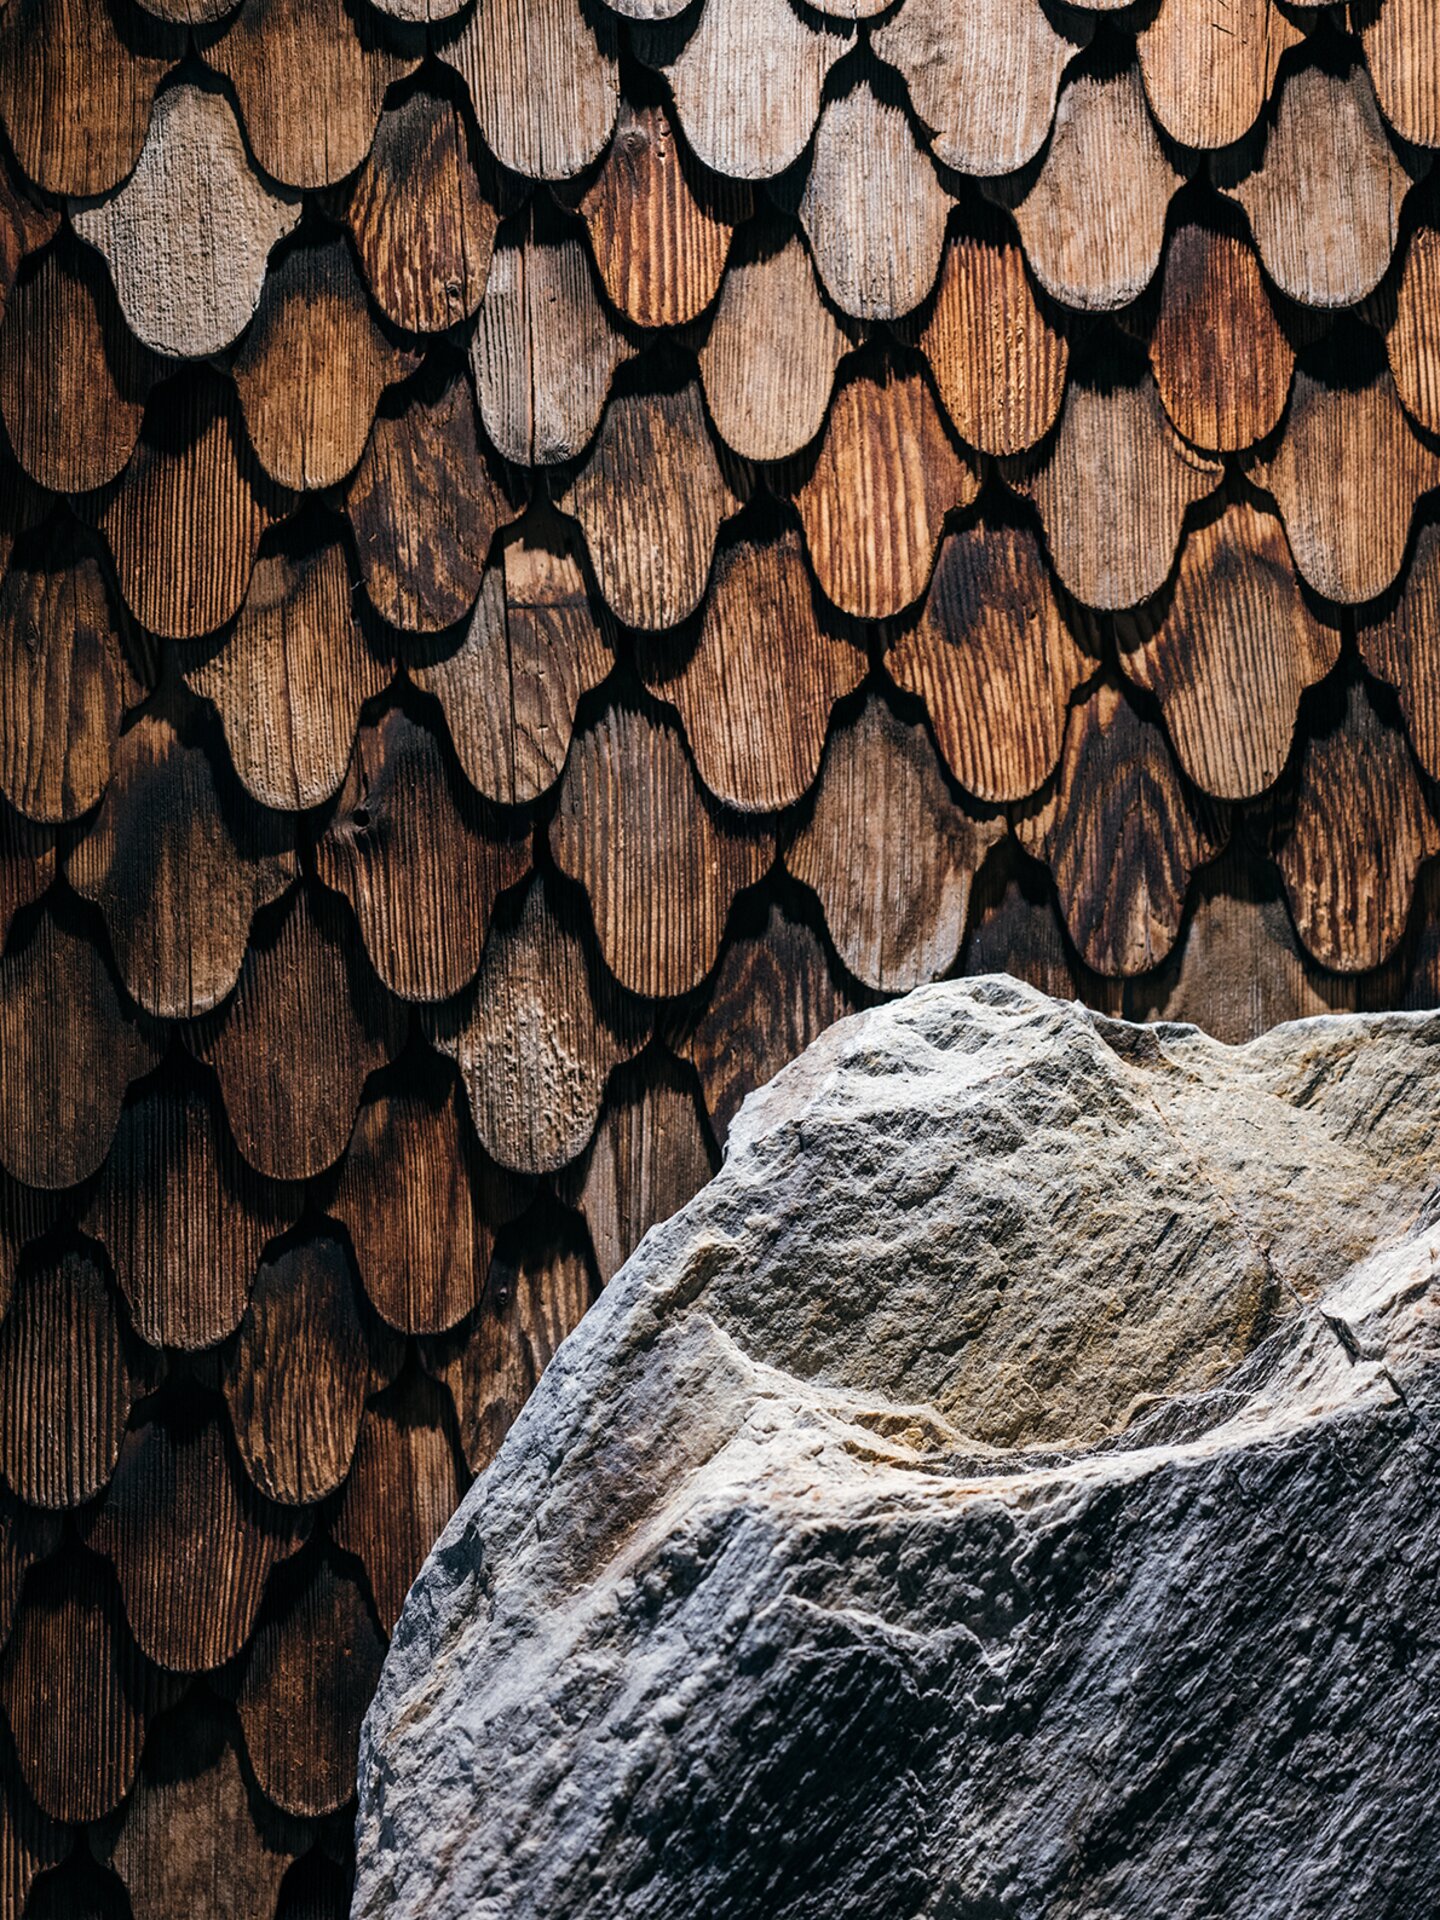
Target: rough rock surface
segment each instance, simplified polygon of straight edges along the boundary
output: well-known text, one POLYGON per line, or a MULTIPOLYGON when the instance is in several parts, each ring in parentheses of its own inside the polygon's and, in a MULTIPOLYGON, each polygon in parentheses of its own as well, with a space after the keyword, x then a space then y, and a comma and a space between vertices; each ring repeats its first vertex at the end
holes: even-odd
POLYGON ((993 977, 938 986, 838 1025, 741 1111, 722 1173, 681 1214, 651 1233, 561 1353, 411 1590, 363 1740, 356 1913, 368 1920, 650 1920, 1032 1920, 1378 1920, 1440 1913, 1440 1145, 1440 1014, 1319 1018, 1232 1050, 1184 1027, 1131 1028, 993 977))

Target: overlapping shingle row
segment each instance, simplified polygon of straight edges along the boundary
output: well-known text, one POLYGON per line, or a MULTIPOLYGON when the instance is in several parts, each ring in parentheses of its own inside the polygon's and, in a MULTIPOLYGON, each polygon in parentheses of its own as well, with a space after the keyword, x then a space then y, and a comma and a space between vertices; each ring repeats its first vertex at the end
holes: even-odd
POLYGON ((0 1914, 342 1914, 357 1724, 411 1572, 597 1285, 707 1176, 742 1095, 845 1011, 949 971, 1004 968, 1120 1012, 1199 1019, 1229 1038, 1320 1008, 1434 1003, 1440 962, 1440 32, 1430 0, 1093 5, 1033 0, 615 0, 6 0, 0 26, 0 1525, 0 1914))

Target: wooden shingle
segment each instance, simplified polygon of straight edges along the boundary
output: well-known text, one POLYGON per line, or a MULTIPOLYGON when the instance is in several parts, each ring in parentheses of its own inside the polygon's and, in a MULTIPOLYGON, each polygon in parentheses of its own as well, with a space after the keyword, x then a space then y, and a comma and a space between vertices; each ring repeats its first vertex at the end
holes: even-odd
POLYGON ((922 698, 946 762, 958 783, 982 801, 1014 801, 1033 793, 1048 776, 1059 758, 1070 697, 1097 666, 1098 637, 1055 590, 1036 537, 1024 526, 981 524, 946 537, 920 616, 886 657, 886 666, 897 684, 922 698))
POLYGON ((688 993, 714 965, 734 894, 761 878, 773 855, 771 836, 723 818, 698 787, 676 728, 630 706, 616 706, 575 739, 548 839, 558 866, 586 888, 604 960, 623 986, 641 995, 664 997, 688 993))
POLYGON ((69 856, 66 875, 77 892, 101 907, 116 960, 128 989, 141 1007, 160 1018, 181 1019, 207 1012, 231 991, 238 976, 254 912, 283 893, 298 872, 292 834, 285 816, 234 807, 217 787, 212 760, 200 738, 158 709, 151 709, 121 736, 101 808, 69 856))
POLYGON ((403 1031, 395 1008, 364 961, 354 920, 335 898, 301 886, 250 943, 235 993, 192 1032, 191 1045, 218 1073, 231 1128, 242 1153, 257 1170, 282 1180, 307 1178, 331 1165, 345 1149, 366 1077, 392 1055, 403 1031))
POLYGON ((1041 149, 1050 130, 1063 72, 1094 32, 1087 13, 1052 14, 1030 0, 971 0, 959 7, 942 0, 907 0, 870 35, 876 53, 904 74, 916 112, 933 133, 933 148, 940 161, 962 173, 980 176, 1009 174, 1027 165, 1041 149))
POLYGON ((213 354, 234 342, 255 313, 271 247, 295 226, 301 212, 296 195, 266 186, 250 167, 240 129, 225 97, 184 82, 159 96, 139 162, 118 195, 72 212, 73 229, 105 256, 127 324, 143 343, 161 354, 196 358, 213 354))
POLYGON ((205 61, 234 85, 251 150, 263 171, 291 187, 310 189, 333 184, 358 167, 369 152, 387 87, 415 68, 417 56, 396 51, 369 10, 347 6, 344 0, 247 0, 218 36, 202 39, 205 61))
POLYGON ((634 351, 626 335, 605 310, 597 290, 595 270, 582 228, 536 197, 517 222, 501 228, 470 350, 482 421, 501 456, 517 464, 551 464, 579 457, 598 426, 616 369, 634 351))
POLYGON ((499 1164, 530 1173, 554 1172, 582 1152, 596 1124, 610 1071, 644 1045, 649 1025, 640 1006, 605 980, 577 923, 577 911, 549 880, 534 879, 518 919, 494 930, 473 990, 457 1004, 430 1015, 426 1024, 435 1045, 456 1059, 468 1094, 473 1125, 485 1149, 499 1164))
POLYGON ((0 1329, 0 1470, 9 1486, 30 1504, 54 1510, 77 1506, 102 1490, 114 1469, 136 1387, 110 1288, 98 1264, 86 1254, 73 1251, 41 1261, 24 1271, 0 1329))
POLYGON ((444 1421, 444 1392, 417 1371, 410 1371, 366 1411, 352 1467, 332 1528, 337 1544, 363 1562, 382 1627, 392 1632, 407 1592, 431 1546, 454 1511, 464 1489, 453 1442, 444 1421))
POLYGON ((297 812, 323 803, 339 788, 349 764, 362 704, 385 689, 390 668, 368 645, 354 617, 351 582, 341 541, 329 537, 299 550, 270 552, 259 557, 245 600, 232 628, 202 654, 186 656, 185 671, 192 690, 212 702, 220 715, 230 758, 243 785, 261 807, 297 812))
POLYGON ((907 358, 888 362, 863 362, 838 387, 817 460, 795 499, 812 564, 821 588, 837 607, 862 619, 882 619, 913 603, 925 589, 948 512, 970 505, 979 489, 979 477, 971 461, 952 442, 925 379, 907 358))
POLYGON ((1072 711, 1054 787, 1015 819, 1020 844, 1047 864, 1054 878, 1068 930, 1085 962, 1102 974, 1127 976, 1145 972, 1166 958, 1178 935, 1193 870, 1222 850, 1224 836, 1209 807, 1182 784, 1163 733, 1115 684, 1104 680, 1072 711))
POLYGON ((1371 672, 1396 688, 1417 759, 1432 779, 1440 779, 1440 526, 1432 521, 1422 526, 1398 596, 1362 613, 1356 628, 1360 651, 1371 672))
POLYGON ((866 985, 886 993, 902 992, 944 974, 955 961, 964 935, 972 883, 989 850, 1004 834, 1003 820, 967 809, 950 795, 926 729, 900 721, 881 698, 873 695, 855 723, 835 729, 827 748, 814 814, 784 851, 786 868, 819 896, 833 943, 849 970, 866 985))
POLYGON ((567 757, 579 699, 603 680, 613 664, 610 643, 591 606, 576 551, 580 543, 574 529, 546 511, 530 516, 487 574, 464 640, 452 654, 410 665, 410 678, 440 701, 462 771, 479 793, 506 806, 527 803, 548 789, 560 775, 567 757))
POLYGON ((217 1098, 199 1087, 164 1089, 150 1085, 126 1106, 107 1160, 83 1215, 86 1225, 104 1245, 138 1331, 153 1346, 195 1350, 215 1345, 239 1325, 262 1248, 300 1212, 300 1193, 257 1176, 238 1155, 217 1098))
POLYGON ((1295 815, 1278 848, 1277 859, 1300 937, 1319 963, 1341 973, 1358 973, 1380 965, 1395 950, 1408 920, 1421 862, 1440 851, 1440 828, 1426 801, 1404 734, 1381 713, 1361 678, 1355 678, 1331 724, 1313 734, 1304 751, 1295 815), (1383 845, 1386 858, 1377 862, 1373 852, 1383 845))
POLYGON ((69 493, 103 486, 122 472, 138 441, 154 364, 126 328, 105 269, 92 250, 63 242, 46 252, 36 271, 14 289, 0 334, 0 407, 11 446, 27 473, 42 486, 69 493))
POLYGON ((1158 697, 1181 765, 1195 782, 1220 799, 1239 799, 1258 794, 1277 780, 1289 756, 1301 694, 1335 667, 1342 645, 1338 627, 1322 619, 1300 588, 1280 521, 1245 502, 1236 502, 1190 534, 1183 549, 1173 589, 1157 605, 1122 616, 1117 622, 1122 664, 1132 679, 1158 697))
POLYGON ((152 1032, 123 1001, 91 928, 81 930, 43 910, 25 938, 0 957, 0 1055, 8 1065, 0 1080, 0 1162, 19 1179, 37 1187, 58 1188, 76 1184, 98 1168, 111 1143, 127 1084, 153 1066, 160 1052, 152 1032))
POLYGON ((1369 79, 1361 67, 1344 77, 1312 64, 1291 73, 1282 82, 1274 119, 1257 162, 1253 140, 1211 160, 1214 181, 1246 209, 1264 265, 1282 291, 1306 305, 1324 308, 1352 306, 1371 292, 1389 265, 1396 242, 1400 207, 1410 184, 1410 175, 1387 137, 1369 79))
POLYGON ((470 137, 463 114, 446 95, 421 88, 381 117, 375 141, 349 192, 347 217, 368 282, 381 311, 396 325, 414 332, 440 332, 473 314, 484 294, 499 217, 491 184, 480 175, 470 153, 470 137))
POLYGON ((395 707, 360 730, 350 769, 334 814, 315 850, 318 878, 350 899, 367 952, 383 982, 404 999, 430 1001, 449 997, 461 989, 476 971, 497 894, 522 879, 530 867, 529 834, 521 827, 484 818, 469 789, 455 782, 436 734, 395 707))
POLYGON ((365 448, 383 389, 415 371, 420 355, 394 342, 374 317, 345 239, 334 234, 290 246, 267 276, 254 321, 235 356, 233 374, 250 440, 265 470, 282 486, 297 490, 334 486, 355 468, 365 448))
POLYGON ((590 12, 577 0, 486 0, 486 5, 473 9, 454 36, 436 36, 436 50, 466 81, 485 142, 504 166, 531 179, 560 180, 575 176, 599 156, 609 137, 619 105, 615 32, 598 7, 590 12))
POLYGON ((944 405, 961 438, 986 452, 1000 456, 1018 454, 1036 444, 1055 424, 1064 391, 1069 352, 1065 331, 1037 300, 1012 223, 994 215, 974 220, 951 237, 943 259, 936 298, 920 340, 944 405))
POLYGON ((821 297, 806 244, 799 234, 771 219, 753 222, 738 241, 698 358, 705 395, 717 430, 731 448, 747 460, 768 461, 787 459, 813 439, 824 421, 837 368, 847 343, 846 334, 821 297), (773 350, 780 339, 788 343, 784 354, 773 350))
POLYGON ((330 1235, 308 1235, 273 1252, 259 1266, 236 1340, 227 1350, 222 1382, 233 1428, 246 1471, 260 1492, 272 1500, 295 1506, 317 1502, 341 1484, 350 1466, 370 1378, 369 1349, 356 1300, 356 1283, 348 1256, 340 1241, 330 1235))
POLYGON ((745 811, 776 811, 792 804, 808 790, 818 771, 832 705, 859 684, 867 668, 863 648, 833 620, 825 621, 806 567, 799 534, 787 528, 772 540, 737 542, 719 554, 694 649, 681 658, 667 641, 641 653, 641 670, 652 692, 678 710, 701 778, 717 800, 745 811))
POLYGON ((298 1548, 309 1529, 311 1514, 264 1503, 243 1471, 222 1412, 196 1399, 130 1430, 104 1503, 85 1527, 89 1545, 107 1555, 116 1567, 130 1627, 141 1650, 157 1664, 179 1673, 212 1669, 239 1653, 250 1637, 269 1571, 298 1548))
POLYGON ((119 641, 116 615, 92 541, 69 516, 59 515, 15 553, 0 585, 0 790, 27 818, 53 822, 75 820, 97 803, 109 779, 123 707, 138 695, 119 641))
POLYGON ((493 535, 514 511, 481 446, 474 400, 463 373, 445 362, 428 366, 419 383, 396 392, 383 403, 368 445, 349 487, 347 504, 366 592, 377 612, 392 625, 420 632, 437 632, 466 617, 475 603, 493 535))
POLYGON ((1282 54, 1304 38, 1296 25, 1270 0, 1203 0, 1179 5, 1167 0, 1138 36, 1137 53, 1151 109, 1164 130, 1180 145, 1198 148, 1221 148, 1241 139, 1256 122, 1270 98, 1282 54))
POLYGON ((171 65, 184 54, 184 36, 123 0, 73 0, 58 8, 48 0, 17 0, 0 12, 0 114, 22 169, 49 194, 87 196, 108 193, 132 172, 144 143, 157 87, 171 65))
POLYGON ((583 468, 556 502, 582 525, 599 589, 613 611, 625 624, 650 630, 671 626, 691 615, 704 593, 720 522, 741 504, 718 460, 706 421, 699 383, 692 379, 681 385, 615 395, 606 410, 599 436, 583 468))
POLYGON ((691 1079, 666 1055, 650 1051, 621 1077, 607 1102, 606 1111, 590 1149, 579 1194, 602 1283, 609 1281, 651 1226, 675 1213, 711 1178, 713 1168, 691 1079))

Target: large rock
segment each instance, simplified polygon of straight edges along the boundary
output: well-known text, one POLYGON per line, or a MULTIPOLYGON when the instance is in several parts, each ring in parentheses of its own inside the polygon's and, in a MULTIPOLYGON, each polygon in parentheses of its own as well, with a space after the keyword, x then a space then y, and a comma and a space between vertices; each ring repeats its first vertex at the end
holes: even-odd
POLYGON ((995 977, 936 987, 839 1025, 743 1108, 720 1176, 642 1246, 563 1350, 412 1589, 365 1732, 356 1914, 384 1920, 782 1920, 1186 1920, 1410 1920, 1440 1912, 1440 1281, 1439 1015, 1317 1018, 1231 1050, 1188 1028, 1121 1026, 995 977))

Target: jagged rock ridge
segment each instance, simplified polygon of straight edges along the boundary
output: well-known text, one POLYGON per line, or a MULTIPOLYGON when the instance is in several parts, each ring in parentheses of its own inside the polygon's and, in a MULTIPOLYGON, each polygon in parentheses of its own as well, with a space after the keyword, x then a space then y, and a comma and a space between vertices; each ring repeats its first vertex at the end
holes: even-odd
POLYGON ((645 1242, 563 1350, 411 1590, 362 1743, 357 1915, 369 1920, 707 1916, 707 1920, 1087 1920, 1414 1915, 1440 1907, 1440 1859, 1428 1835, 1440 1774, 1440 1602, 1436 1601, 1440 1204, 1440 1015, 1326 1016, 1231 1050, 1186 1027, 1133 1028, 996 977, 936 986, 837 1026, 742 1109, 720 1176, 645 1242))

